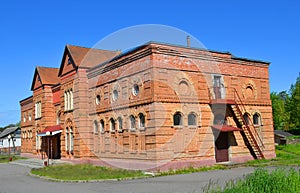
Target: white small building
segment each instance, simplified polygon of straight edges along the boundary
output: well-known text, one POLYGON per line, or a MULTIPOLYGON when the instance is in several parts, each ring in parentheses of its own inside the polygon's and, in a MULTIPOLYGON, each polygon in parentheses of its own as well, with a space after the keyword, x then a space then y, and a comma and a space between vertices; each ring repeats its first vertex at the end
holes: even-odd
POLYGON ((0 153, 3 152, 8 152, 9 147, 11 151, 11 152, 15 152, 20 150, 21 144, 21 131, 20 127, 11 127, 6 129, 1 133, 0 134, 0 153))

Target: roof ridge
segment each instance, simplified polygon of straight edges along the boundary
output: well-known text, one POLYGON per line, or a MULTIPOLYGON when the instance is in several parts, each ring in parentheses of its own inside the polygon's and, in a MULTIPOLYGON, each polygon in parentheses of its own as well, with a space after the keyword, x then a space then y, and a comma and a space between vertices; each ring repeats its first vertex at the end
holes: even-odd
POLYGON ((93 47, 91 48, 92 47, 79 46, 70 44, 66 44, 67 48, 69 46, 81 48, 87 49, 91 49, 101 51, 106 51, 115 52, 119 52, 117 50, 113 50, 103 49, 93 47))
POLYGON ((36 66, 36 68, 47 68, 56 69, 60 69, 58 68, 54 67, 40 66, 36 66))

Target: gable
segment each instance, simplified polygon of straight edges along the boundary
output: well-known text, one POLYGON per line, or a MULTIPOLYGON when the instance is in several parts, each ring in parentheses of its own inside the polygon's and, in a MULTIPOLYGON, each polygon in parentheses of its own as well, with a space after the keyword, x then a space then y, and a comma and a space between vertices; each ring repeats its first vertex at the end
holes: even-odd
POLYGON ((37 89, 43 86, 42 85, 41 79, 38 73, 37 68, 35 71, 33 80, 31 88, 32 91, 37 89))
POLYGON ((58 73, 58 69, 56 68, 45 67, 41 67, 37 66, 35 71, 33 80, 31 90, 35 90, 43 86, 44 85, 55 85, 60 83, 59 79, 57 75, 58 73))
POLYGON ((62 60, 60 67, 58 76, 60 77, 66 74, 75 70, 76 70, 76 64, 75 66, 74 61, 69 52, 67 48, 67 47, 66 45, 62 60))
POLYGON ((120 53, 115 51, 103 50, 91 48, 87 48, 78 46, 66 45, 58 76, 60 77, 78 68, 90 68, 109 60, 120 54, 120 53))

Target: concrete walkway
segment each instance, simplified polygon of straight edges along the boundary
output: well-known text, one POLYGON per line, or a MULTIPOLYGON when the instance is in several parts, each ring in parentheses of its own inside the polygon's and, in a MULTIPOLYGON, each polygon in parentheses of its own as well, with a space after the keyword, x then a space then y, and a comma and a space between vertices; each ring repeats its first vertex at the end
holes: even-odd
MULTIPOLYGON (((9 164, 25 166, 31 168, 40 168, 44 167, 45 163, 44 163, 45 161, 48 165, 48 160, 44 160, 33 158, 29 159, 23 159, 10 162, 9 163, 9 164)), ((55 165, 67 163, 71 163, 70 162, 59 160, 49 160, 49 165, 55 165)))
POLYGON ((30 167, 25 167, 20 165, 10 164, 0 164, 0 193, 32 193, 30 192, 49 193, 61 192, 68 193, 100 193, 109 192, 116 193, 120 192, 125 193, 129 192, 132 193, 154 193, 161 192, 168 193, 166 192, 175 193, 192 192, 194 193, 203 192, 203 189, 211 182, 223 185, 229 180, 243 177, 245 175, 253 172, 255 168, 235 168, 228 170, 213 171, 179 175, 167 176, 135 180, 115 181, 108 181, 89 183, 69 183, 53 182, 28 176, 28 172, 30 171, 30 167))

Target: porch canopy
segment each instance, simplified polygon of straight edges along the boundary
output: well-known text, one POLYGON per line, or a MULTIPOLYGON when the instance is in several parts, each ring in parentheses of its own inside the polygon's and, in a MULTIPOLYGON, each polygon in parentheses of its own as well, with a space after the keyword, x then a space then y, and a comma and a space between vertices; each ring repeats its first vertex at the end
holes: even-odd
POLYGON ((221 132, 226 132, 237 131, 241 131, 241 129, 239 128, 226 125, 212 125, 212 128, 221 132))
POLYGON ((42 131, 37 134, 37 136, 53 136, 62 132, 62 129, 60 125, 55 125, 57 126, 49 126, 47 127, 42 131), (47 133, 48 131, 50 135, 47 135, 47 133))

